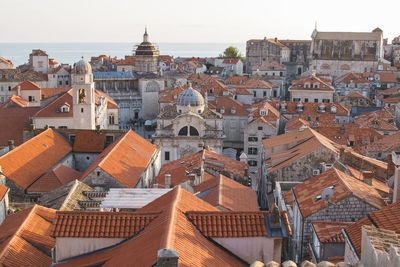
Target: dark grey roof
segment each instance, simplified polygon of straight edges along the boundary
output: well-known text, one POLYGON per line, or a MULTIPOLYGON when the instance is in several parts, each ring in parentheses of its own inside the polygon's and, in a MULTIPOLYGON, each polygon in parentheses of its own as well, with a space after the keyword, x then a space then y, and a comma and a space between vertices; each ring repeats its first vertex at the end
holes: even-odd
POLYGON ((182 106, 188 106, 189 104, 194 107, 196 106, 200 106, 204 105, 204 99, 202 95, 196 90, 190 87, 189 88, 181 92, 178 97, 177 104, 177 105, 182 106))
POLYGON ((132 72, 123 72, 110 71, 106 72, 93 72, 93 75, 94 79, 135 79, 135 77, 132 72))

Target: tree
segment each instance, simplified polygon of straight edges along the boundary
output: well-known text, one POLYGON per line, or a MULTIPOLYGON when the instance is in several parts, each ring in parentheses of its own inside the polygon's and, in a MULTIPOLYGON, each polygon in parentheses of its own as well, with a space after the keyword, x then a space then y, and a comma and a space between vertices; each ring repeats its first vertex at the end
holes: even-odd
POLYGON ((244 60, 241 54, 237 48, 232 46, 231 46, 227 48, 226 48, 224 52, 222 52, 224 53, 219 55, 219 58, 237 58, 241 60, 241 61, 245 61, 244 60))

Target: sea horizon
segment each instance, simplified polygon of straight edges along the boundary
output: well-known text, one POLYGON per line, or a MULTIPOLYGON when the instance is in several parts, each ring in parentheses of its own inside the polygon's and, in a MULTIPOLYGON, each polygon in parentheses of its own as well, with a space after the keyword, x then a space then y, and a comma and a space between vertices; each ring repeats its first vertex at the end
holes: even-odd
MULTIPOLYGON (((33 49, 40 49, 46 51, 49 57, 60 63, 73 64, 78 61, 83 57, 89 61, 92 56, 106 55, 112 57, 123 58, 127 55, 132 55, 135 46, 141 42, 132 43, 134 42, 28 42, 24 43, 16 42, 2 42, 0 45, 0 57, 11 60, 15 67, 28 62, 29 55, 33 49)), ((160 49, 160 55, 169 55, 175 57, 218 57, 228 46, 236 46, 244 57, 246 43, 202 43, 196 42, 192 43, 188 42, 182 43, 177 43, 163 42, 153 44, 160 49)))

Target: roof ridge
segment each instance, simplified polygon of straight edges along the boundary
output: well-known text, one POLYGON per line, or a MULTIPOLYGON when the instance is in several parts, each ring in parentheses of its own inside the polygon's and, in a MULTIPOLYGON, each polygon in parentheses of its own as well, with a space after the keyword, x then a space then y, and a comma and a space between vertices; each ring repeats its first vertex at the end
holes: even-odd
MULTIPOLYGON (((60 212, 63 207, 64 207, 65 203, 68 203, 68 201, 70 197, 76 189, 79 184, 80 181, 77 179, 75 179, 74 182, 74 184, 68 192, 68 193, 63 202, 59 210, 60 212)), ((57 213, 59 211, 56 211, 56 215, 57 213)))
MULTIPOLYGON (((340 175, 339 171, 342 172, 339 170, 335 167, 332 168, 335 173, 336 173, 336 177, 340 178, 338 179, 347 190, 348 191, 352 194, 350 195, 354 195, 353 192, 347 184, 342 178, 341 173, 340 175)), ((359 180, 355 178, 353 178, 356 180, 359 180)))
MULTIPOLYGON (((32 117, 36 117, 38 113, 42 112, 42 111, 47 109, 48 108, 54 103, 58 100, 65 95, 70 93, 72 90, 72 88, 70 89, 61 95, 57 97, 52 101, 44 107, 42 108, 34 114, 33 113, 32 117)), ((72 94, 71 92, 71 95, 73 98, 72 94)))
POLYGON ((223 184, 223 178, 221 174, 219 174, 218 181, 218 205, 223 206, 222 203, 222 198, 223 192, 222 194, 223 188, 222 190, 223 184))
POLYGON ((181 195, 181 190, 182 190, 180 186, 177 186, 176 189, 175 197, 169 211, 169 215, 167 227, 167 234, 164 239, 165 240, 162 240, 160 245, 163 246, 160 248, 169 248, 173 249, 174 248, 173 243, 175 228, 175 224, 177 209, 177 204, 180 199, 181 195))

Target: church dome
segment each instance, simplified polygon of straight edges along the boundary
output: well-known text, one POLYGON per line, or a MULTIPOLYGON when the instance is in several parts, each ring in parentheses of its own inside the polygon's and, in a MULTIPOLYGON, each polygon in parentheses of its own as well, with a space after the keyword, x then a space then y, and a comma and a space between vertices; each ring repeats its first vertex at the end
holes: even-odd
POLYGON ((75 74, 90 74, 92 73, 92 69, 90 64, 82 59, 76 63, 74 68, 75 74))
POLYGON ((195 107, 200 106, 204 106, 205 103, 204 100, 203 96, 196 90, 190 87, 189 88, 181 92, 182 93, 178 96, 177 105, 180 106, 188 106, 190 103, 190 106, 195 107))

